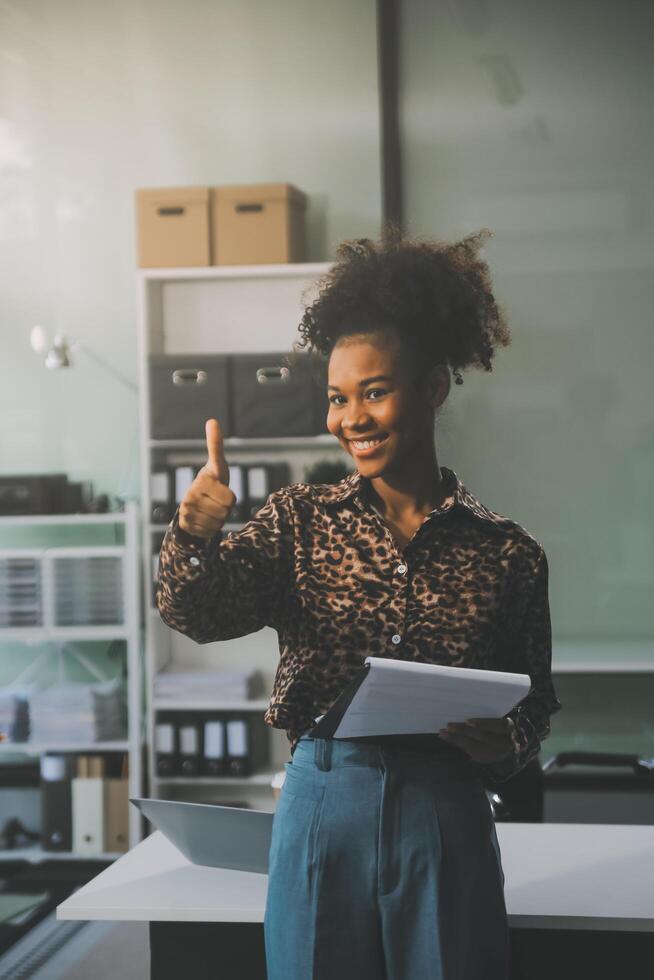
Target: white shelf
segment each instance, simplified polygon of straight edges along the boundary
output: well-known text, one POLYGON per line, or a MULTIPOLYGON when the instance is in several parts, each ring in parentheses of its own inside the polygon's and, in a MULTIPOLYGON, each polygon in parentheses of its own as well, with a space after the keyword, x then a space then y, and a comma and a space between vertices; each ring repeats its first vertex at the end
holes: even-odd
MULTIPOLYGON (((239 530, 244 526, 244 522, 227 522, 223 525, 222 529, 226 532, 233 530, 239 530)), ((147 524, 151 533, 161 533, 166 531, 170 522, 166 524, 147 524)))
POLYGON ((19 641, 30 644, 35 643, 75 641, 80 642, 100 640, 129 640, 130 630, 126 627, 122 629, 110 626, 104 626, 90 627, 81 626, 77 627, 39 628, 28 627, 0 628, 0 642, 19 641))
POLYGON ((102 852, 91 854, 82 854, 71 851, 45 851, 38 845, 33 847, 12 849, 0 850, 0 861, 15 860, 27 860, 33 863, 39 863, 51 860, 92 860, 112 861, 122 857, 125 852, 102 852))
MULTIPOLYGON (((234 437, 228 437, 224 439, 224 445, 226 449, 241 450, 254 450, 259 451, 269 449, 299 449, 304 450, 332 448, 342 450, 339 442, 333 435, 320 433, 315 435, 299 436, 250 438, 234 437)), ((179 439, 148 440, 148 445, 153 449, 169 449, 178 448, 206 450, 206 439, 181 438, 179 439)))
POLYGON ((185 701, 181 699, 173 703, 168 701, 153 700, 153 709, 157 711, 254 711, 265 711, 269 705, 269 699, 257 700, 253 699, 245 700, 219 700, 203 703, 195 701, 185 701))
MULTIPOLYGON (((240 662, 273 676, 279 654, 275 643, 270 645, 270 658, 260 642, 253 644, 252 657, 236 655, 229 639, 221 645, 219 655, 198 649, 189 658, 189 639, 163 623, 153 600, 152 563, 152 533, 164 534, 170 523, 149 523, 151 472, 163 457, 206 455, 206 441, 199 426, 198 438, 153 439, 150 397, 150 356, 163 354, 206 355, 270 351, 292 352, 301 339, 297 327, 304 307, 312 301, 317 281, 332 268, 332 262, 152 269, 137 270, 138 313, 138 352, 142 502, 143 514, 143 574, 146 656, 147 741, 150 752, 149 773, 153 796, 159 788, 186 786, 240 787, 245 795, 251 791, 254 805, 266 786, 272 790, 273 768, 245 777, 217 776, 157 776, 153 770, 154 719, 156 711, 254 711, 262 713, 269 707, 269 696, 254 700, 193 702, 181 699, 175 703, 154 698, 155 676, 162 669, 179 665, 188 670, 191 662, 199 669, 219 669, 221 655, 226 669, 240 662)), ((341 445, 332 434, 326 431, 306 436, 257 438, 226 437, 226 453, 260 453, 262 459, 288 459, 291 482, 299 482, 317 454, 343 453, 341 445)), ((246 521, 224 524, 225 534, 241 529, 246 521)))
POLYGON ((204 785, 239 786, 271 786, 272 779, 279 769, 267 769, 253 773, 249 776, 208 776, 204 775, 192 776, 176 776, 166 777, 154 776, 154 781, 161 784, 169 785, 204 785))
POLYGON ((46 744, 25 742, 0 742, 0 754, 39 755, 48 752, 60 753, 71 752, 88 754, 102 752, 129 752, 129 742, 125 740, 116 740, 91 743, 85 743, 67 742, 46 744))
POLYGON ((48 526, 112 524, 125 523, 126 517, 124 512, 112 512, 105 514, 89 514, 83 513, 77 514, 31 515, 0 515, 0 526, 29 525, 48 526))
MULTIPOLYGON (((0 743, 0 756, 19 755, 40 755, 46 752, 94 753, 109 752, 127 753, 128 759, 128 792, 131 797, 141 796, 143 791, 142 766, 143 733, 141 704, 142 644, 141 633, 142 609, 140 596, 139 507, 136 501, 126 499, 123 511, 100 514, 23 515, 0 517, 0 525, 7 527, 19 524, 23 526, 86 526, 123 524, 124 528, 124 543, 109 546, 85 545, 46 547, 42 549, 45 572, 42 583, 44 622, 51 624, 56 618, 50 607, 53 601, 53 576, 48 571, 57 559, 68 556, 74 558, 112 554, 120 559, 122 615, 120 624, 98 625, 16 627, 0 627, 0 644, 11 641, 26 644, 58 644, 117 640, 125 642, 125 664, 127 672, 127 738, 93 743, 75 741, 45 743, 36 741, 0 743)), ((140 814, 133 807, 128 810, 130 848, 137 844, 142 834, 140 814)), ((18 686, 41 658, 47 658, 48 652, 40 652, 33 664, 22 668, 15 680, 18 686)), ((40 854, 40 849, 28 848, 29 855, 40 854)), ((43 852, 48 859, 54 853, 61 857, 61 852, 43 852)), ((86 664, 84 657, 71 649, 74 654, 86 664)), ((10 548, 9 552, 18 553, 21 549, 10 548)), ((103 859, 119 856, 102 854, 103 859)), ((97 676, 102 679, 102 671, 97 676)))
POLYGON ((179 267, 163 268, 140 268, 137 273, 140 281, 165 281, 227 279, 292 278, 319 277, 331 268, 331 263, 318 263, 262 264, 238 266, 179 267))

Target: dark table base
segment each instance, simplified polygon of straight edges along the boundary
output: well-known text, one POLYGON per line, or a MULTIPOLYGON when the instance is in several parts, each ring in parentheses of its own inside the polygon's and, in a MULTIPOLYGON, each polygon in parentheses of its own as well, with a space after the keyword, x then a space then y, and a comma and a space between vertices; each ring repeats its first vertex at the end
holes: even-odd
MULTIPOLYGON (((621 976, 629 980, 650 980, 654 974, 654 933, 582 930, 511 929, 511 970, 509 980, 615 980, 621 976)), ((216 923, 150 922, 151 980, 267 980, 263 923, 216 923)))
POLYGON ((650 980, 654 974, 654 932, 637 932, 585 930, 510 929, 511 957, 510 980, 618 980, 650 980))
POLYGON ((235 922, 200 923, 194 922, 170 922, 157 921, 149 923, 150 945, 151 980, 266 980, 266 969, 263 923, 235 922))

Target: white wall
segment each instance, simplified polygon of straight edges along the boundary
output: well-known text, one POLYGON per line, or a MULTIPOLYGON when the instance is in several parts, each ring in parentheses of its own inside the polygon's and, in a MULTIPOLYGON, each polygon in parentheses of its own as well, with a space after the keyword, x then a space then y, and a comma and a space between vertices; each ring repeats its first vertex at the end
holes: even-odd
POLYGON ((134 191, 135 187, 272 182, 292 182, 308 194, 308 261, 328 261, 342 238, 379 234, 381 210, 375 0, 279 0, 274 4, 252 0, 87 0, 24 0, 0 3, 0 426, 0 473, 66 472, 71 480, 91 479, 97 492, 138 494, 137 397, 81 352, 73 370, 48 371, 28 345, 29 328, 36 322, 79 341, 136 382, 134 191))

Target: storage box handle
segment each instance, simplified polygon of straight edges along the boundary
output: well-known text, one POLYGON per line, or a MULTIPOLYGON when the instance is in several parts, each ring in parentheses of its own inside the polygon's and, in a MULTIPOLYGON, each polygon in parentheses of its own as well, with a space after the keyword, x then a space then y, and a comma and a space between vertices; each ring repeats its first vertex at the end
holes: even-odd
POLYGON ((288 381, 290 377, 290 368, 274 366, 276 367, 266 367, 257 369, 256 374, 256 379, 259 384, 278 383, 284 383, 288 381))
POLYGON ((261 203, 243 203, 235 205, 235 210, 240 213, 245 212, 261 212, 265 209, 265 205, 261 203))
POLYGON ((185 214, 185 208, 180 206, 174 207, 160 207, 156 210, 159 216, 179 216, 185 214))
POLYGON ((654 779, 654 760, 644 758, 632 753, 590 752, 578 751, 563 751, 548 759, 541 767, 543 772, 563 767, 567 765, 584 765, 608 767, 614 767, 625 766, 630 768, 637 774, 643 774, 650 780, 654 779))
POLYGON ((196 369, 177 369, 172 372, 172 380, 173 384, 178 386, 193 385, 205 385, 209 377, 205 371, 196 369))

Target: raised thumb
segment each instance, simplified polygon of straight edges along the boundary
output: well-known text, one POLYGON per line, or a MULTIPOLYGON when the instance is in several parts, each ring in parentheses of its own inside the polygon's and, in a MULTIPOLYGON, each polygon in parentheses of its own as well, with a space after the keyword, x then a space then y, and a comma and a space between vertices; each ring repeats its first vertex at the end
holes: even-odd
POLYGON ((216 478, 222 483, 229 487, 229 468, 224 453, 223 438, 219 423, 216 419, 210 419, 206 421, 205 428, 208 455, 207 468, 211 470, 216 478))

